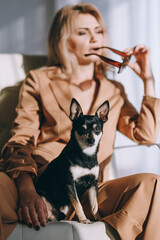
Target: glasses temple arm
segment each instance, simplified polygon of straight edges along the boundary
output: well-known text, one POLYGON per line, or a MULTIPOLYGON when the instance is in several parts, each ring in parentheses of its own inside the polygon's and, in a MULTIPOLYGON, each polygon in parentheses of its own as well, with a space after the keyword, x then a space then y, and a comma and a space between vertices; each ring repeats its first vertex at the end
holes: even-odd
POLYGON ((97 48, 97 50, 102 48, 106 48, 119 55, 124 57, 128 57, 129 56, 125 53, 121 51, 105 46, 102 46, 104 47, 97 48))
POLYGON ((90 53, 92 54, 85 54, 85 56, 94 55, 98 56, 100 58, 104 61, 110 64, 119 68, 121 67, 122 63, 117 61, 115 61, 109 58, 103 56, 95 53, 90 53))

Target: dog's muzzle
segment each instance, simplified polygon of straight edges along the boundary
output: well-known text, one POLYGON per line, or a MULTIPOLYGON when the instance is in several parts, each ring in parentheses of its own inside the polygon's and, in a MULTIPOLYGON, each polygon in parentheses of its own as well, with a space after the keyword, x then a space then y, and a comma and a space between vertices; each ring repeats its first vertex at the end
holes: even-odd
POLYGON ((95 139, 93 134, 92 133, 88 134, 87 139, 87 141, 88 145, 92 146, 95 142, 95 139))

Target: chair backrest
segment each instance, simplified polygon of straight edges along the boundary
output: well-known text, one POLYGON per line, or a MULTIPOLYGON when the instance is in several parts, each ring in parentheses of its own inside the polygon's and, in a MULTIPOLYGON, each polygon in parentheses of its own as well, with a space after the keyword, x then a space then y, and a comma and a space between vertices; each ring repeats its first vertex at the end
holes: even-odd
POLYGON ((10 131, 12 124, 13 121, 16 116, 15 107, 17 106, 20 86, 24 79, 26 75, 31 69, 35 69, 40 67, 46 65, 47 60, 46 56, 35 55, 31 56, 32 55, 12 54, 0 54, 0 153, 2 149, 2 148, 7 141, 10 137, 11 135, 10 131))
POLYGON ((24 79, 27 72, 32 69, 35 69, 42 66, 46 64, 47 60, 47 58, 46 56, 36 55, 32 55, 12 54, 0 54, 0 90, 8 86, 12 86, 16 84, 18 82, 24 79))

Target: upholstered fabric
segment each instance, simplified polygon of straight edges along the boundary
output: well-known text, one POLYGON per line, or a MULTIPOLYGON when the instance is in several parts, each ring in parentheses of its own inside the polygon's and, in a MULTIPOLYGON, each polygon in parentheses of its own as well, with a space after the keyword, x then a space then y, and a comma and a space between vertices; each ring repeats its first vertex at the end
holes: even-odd
POLYGON ((3 146, 11 136, 10 131, 10 129, 12 125, 13 120, 15 117, 16 116, 15 109, 16 106, 18 101, 18 97, 20 85, 20 82, 19 85, 10 87, 7 87, 2 90, 0 96, 0 135, 0 151, 1 151, 3 146))
POLYGON ((90 239, 95 240, 99 239, 100 240, 107 240, 111 239, 114 240, 119 238, 114 238, 114 237, 111 232, 111 228, 106 224, 102 222, 96 222, 88 225, 72 221, 65 221, 67 222, 61 221, 63 222, 56 222, 48 224, 47 227, 43 228, 39 231, 35 231, 34 229, 31 229, 24 225, 20 224, 18 224, 14 231, 12 233, 9 237, 8 240, 31 240, 29 239, 39 240, 43 239, 48 240, 88 240, 90 239))

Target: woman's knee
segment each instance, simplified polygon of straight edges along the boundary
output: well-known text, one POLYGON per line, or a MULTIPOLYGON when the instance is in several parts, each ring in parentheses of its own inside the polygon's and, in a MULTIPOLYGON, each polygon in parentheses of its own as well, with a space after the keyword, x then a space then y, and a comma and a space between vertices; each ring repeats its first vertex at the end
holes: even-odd
POLYGON ((142 173, 140 174, 134 175, 138 177, 137 178, 141 181, 150 181, 148 180, 156 182, 160 180, 160 176, 156 174, 152 173, 142 173))

